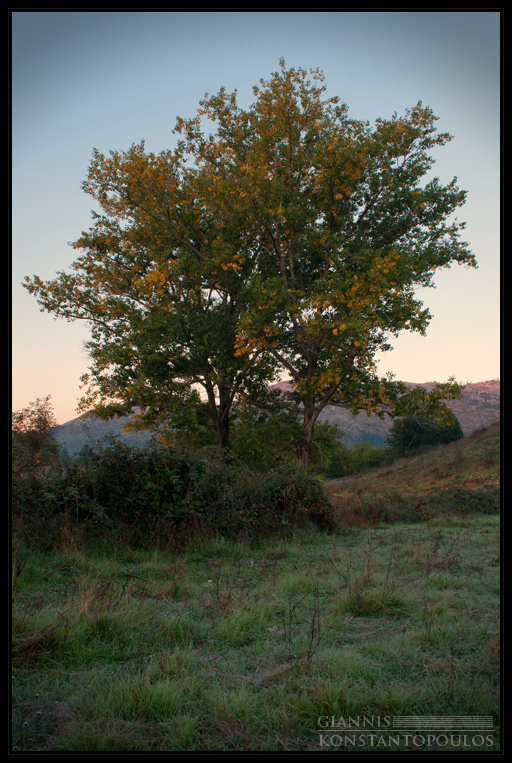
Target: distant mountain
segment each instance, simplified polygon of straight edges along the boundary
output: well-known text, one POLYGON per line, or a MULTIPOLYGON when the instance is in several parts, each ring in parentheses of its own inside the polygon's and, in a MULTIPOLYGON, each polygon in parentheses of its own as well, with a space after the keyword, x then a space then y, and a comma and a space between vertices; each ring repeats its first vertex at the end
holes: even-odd
MULTIPOLYGON (((467 385, 462 395, 462 400, 448 401, 448 406, 458 418, 465 436, 500 419, 500 380, 492 380, 467 385)), ((124 433, 122 429, 131 417, 126 416, 105 422, 97 417, 86 418, 78 417, 59 427, 55 433, 56 440, 65 446, 70 454, 75 454, 85 445, 102 440, 108 433, 118 434, 122 441, 132 445, 143 445, 151 439, 151 433, 147 432, 124 433)), ((374 446, 383 446, 391 423, 389 416, 382 420, 372 414, 369 418, 364 412, 352 417, 348 411, 328 405, 320 414, 319 419, 338 424, 345 435, 343 443, 351 448, 358 442, 368 442, 374 446)), ((288 380, 272 386, 284 390, 291 390, 292 386, 288 380)), ((420 385, 410 382, 411 387, 422 386, 431 391, 436 382, 427 382, 420 385)))
MULTIPOLYGON (((448 402, 448 406, 458 418, 465 436, 500 419, 500 380, 493 380, 483 382, 468 384, 462 394, 462 399, 448 402)), ((383 421, 373 414, 369 417, 364 413, 359 413, 354 417, 344 409, 327 405, 318 418, 338 425, 345 434, 343 441, 346 446, 351 448, 358 442, 368 442, 376 447, 385 445, 385 439, 392 422, 387 415, 383 421)), ((421 386, 429 391, 434 388, 436 382, 419 383, 406 383, 411 387, 421 386)), ((292 390, 291 382, 287 381, 273 386, 285 390, 292 390)))
POLYGON ((143 431, 123 433, 123 428, 132 417, 130 416, 116 417, 106 422, 96 416, 85 418, 81 416, 71 420, 60 426, 54 433, 54 437, 60 444, 65 446, 70 455, 76 454, 86 445, 90 445, 101 441, 107 434, 111 433, 119 436, 122 441, 131 445, 143 445, 149 442, 152 433, 143 431))

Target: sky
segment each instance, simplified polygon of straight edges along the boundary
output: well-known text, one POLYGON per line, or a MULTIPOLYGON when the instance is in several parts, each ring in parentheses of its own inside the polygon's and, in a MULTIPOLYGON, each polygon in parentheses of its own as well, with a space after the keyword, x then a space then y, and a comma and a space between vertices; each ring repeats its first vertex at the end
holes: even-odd
POLYGON ((436 161, 425 181, 437 176, 444 185, 457 175, 459 187, 468 191, 467 202, 455 215, 468 224, 462 236, 477 258, 478 270, 457 265, 436 274, 436 288, 417 292, 434 317, 424 337, 406 332, 391 341, 394 351, 382 354, 378 367, 380 375, 392 370, 398 379, 410 382, 445 381, 452 375, 464 383, 500 378, 500 172, 501 20, 499 12, 350 11, 334 12, 50 12, 14 11, 12 18, 12 408, 16 411, 49 394, 59 424, 76 417, 81 375, 87 371, 88 357, 83 345, 90 335, 87 323, 67 322, 40 311, 36 299, 21 286, 24 276, 37 275, 47 281, 69 266, 79 254, 68 245, 92 226, 91 214, 95 201, 81 190, 94 148, 107 155, 110 149, 123 151, 144 139, 148 153, 174 148, 176 117, 194 117, 203 94, 237 90, 239 106, 248 108, 254 100, 252 87, 278 70, 281 56, 289 67, 324 70, 327 97, 337 95, 348 105, 350 117, 371 121, 402 114, 420 100, 438 115, 437 130, 454 135, 452 142, 431 152, 436 161))

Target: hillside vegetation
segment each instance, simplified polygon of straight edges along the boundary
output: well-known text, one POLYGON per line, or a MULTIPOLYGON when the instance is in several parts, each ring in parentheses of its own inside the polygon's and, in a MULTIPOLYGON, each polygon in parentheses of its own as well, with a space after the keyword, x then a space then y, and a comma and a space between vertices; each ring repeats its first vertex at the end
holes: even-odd
MULTIPOLYGON (((131 432, 124 432, 123 429, 132 417, 126 416, 113 419, 107 422, 96 416, 88 418, 77 417, 58 427, 54 434, 58 442, 66 447, 70 454, 78 453, 83 446, 100 440, 110 432, 119 436, 123 442, 131 445, 148 443, 152 433, 143 431, 131 432)), ((461 400, 448 401, 447 407, 455 413, 461 424, 464 434, 468 435, 477 429, 487 426, 497 420, 500 414, 500 380, 493 380, 468 384, 463 391, 461 400)), ((387 415, 383 421, 374 415, 368 417, 363 412, 353 417, 349 411, 327 405, 320 415, 319 420, 338 425, 344 434, 343 444, 352 449, 357 442, 367 442, 375 446, 383 446, 392 422, 387 415)), ((271 389, 290 390, 289 382, 280 382, 271 389)), ((434 381, 421 384, 429 391, 434 387, 434 381)))
POLYGON ((367 526, 383 521, 421 520, 448 513, 466 514, 471 512, 492 513, 498 511, 500 479, 500 423, 496 422, 467 436, 460 440, 402 458, 389 466, 361 474, 356 478, 327 482, 326 487, 335 508, 335 515, 338 526, 345 524, 359 524, 367 526))
MULTIPOLYGON (((447 407, 457 416, 465 435, 494 423, 500 416, 500 380, 490 380, 482 382, 467 384, 460 400, 451 400, 447 402, 447 407)), ((353 447, 356 442, 366 441, 375 446, 382 446, 392 423, 391 419, 386 415, 383 421, 374 415, 368 417, 361 412, 353 418, 348 411, 338 408, 327 406, 320 416, 320 420, 326 420, 333 424, 337 424, 345 434, 344 443, 349 447, 353 447)), ((425 382, 420 385, 429 391, 434 387, 435 382, 425 382)), ((419 386, 407 383, 410 387, 419 386)))

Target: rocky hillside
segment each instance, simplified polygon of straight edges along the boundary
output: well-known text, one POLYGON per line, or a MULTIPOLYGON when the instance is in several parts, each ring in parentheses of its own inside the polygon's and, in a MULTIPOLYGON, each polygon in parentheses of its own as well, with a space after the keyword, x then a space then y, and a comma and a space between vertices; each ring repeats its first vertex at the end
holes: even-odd
MULTIPOLYGON (((491 380, 467 385, 460 400, 450 401, 448 406, 458 418, 465 435, 494 422, 500 418, 500 380, 491 380)), ((392 423, 388 416, 383 420, 372 414, 369 418, 365 413, 361 413, 354 417, 346 410, 328 405, 320 415, 319 419, 328 421, 337 424, 345 434, 344 443, 349 447, 353 447, 354 443, 366 441, 375 446, 381 446, 385 444, 385 438, 392 423)), ((435 382, 427 382, 421 384, 409 383, 410 387, 421 386, 429 390, 435 386, 435 382)), ((284 390, 292 388, 289 382, 283 382, 275 386, 284 390)))
MULTIPOLYGON (((449 401, 448 405, 458 417, 465 435, 490 424, 499 419, 500 413, 500 380, 493 380, 466 385, 461 401, 449 401)), ((95 417, 89 418, 84 421, 79 416, 58 428, 55 438, 67 447, 69 454, 77 453, 85 444, 100 440, 109 432, 118 434, 123 441, 132 444, 143 444, 149 440, 151 435, 143 432, 125 434, 121 431, 128 417, 114 419, 106 423, 95 417)), ((383 421, 373 415, 368 418, 364 412, 354 417, 344 409, 329 406, 324 409, 319 418, 337 424, 345 434, 344 443, 350 448, 356 443, 365 441, 375 446, 385 445, 385 440, 391 421, 388 417, 383 421)), ((282 382, 274 386, 284 390, 291 389, 290 382, 282 382)), ((428 382, 420 385, 429 390, 434 387, 435 382, 428 382)))

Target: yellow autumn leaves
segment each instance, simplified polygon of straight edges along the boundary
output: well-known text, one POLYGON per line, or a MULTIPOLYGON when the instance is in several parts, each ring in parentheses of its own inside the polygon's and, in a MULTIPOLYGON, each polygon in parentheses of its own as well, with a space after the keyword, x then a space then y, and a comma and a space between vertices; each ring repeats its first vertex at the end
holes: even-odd
POLYGON ((235 271, 242 271, 242 264, 245 258, 241 255, 235 253, 232 258, 236 262, 221 263, 221 266, 224 271, 231 269, 235 271))
POLYGON ((261 340, 248 338, 241 330, 239 330, 237 336, 235 344, 235 356, 239 357, 245 354, 249 354, 253 352, 258 349, 261 345, 261 340))

